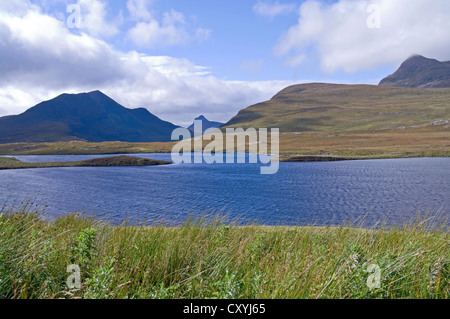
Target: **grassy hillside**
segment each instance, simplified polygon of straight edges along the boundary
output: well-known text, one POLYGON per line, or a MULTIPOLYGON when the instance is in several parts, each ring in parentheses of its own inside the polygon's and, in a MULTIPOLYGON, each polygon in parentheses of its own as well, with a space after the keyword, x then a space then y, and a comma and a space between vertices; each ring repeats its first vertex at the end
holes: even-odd
POLYGON ((288 87, 268 101, 251 106, 243 110, 224 126, 234 128, 241 127, 245 128, 254 127, 279 128, 281 132, 280 141, 280 151, 285 161, 300 156, 308 156, 312 155, 365 158, 417 157, 430 156, 450 156, 450 88, 431 89, 401 88, 367 85, 346 85, 313 83, 288 87))
MULTIPOLYGON (((431 128, 442 121, 450 120, 450 88, 432 89, 396 88, 368 85, 346 85, 313 83, 288 87, 268 101, 251 106, 243 110, 224 126, 229 127, 280 128, 280 132, 328 132, 398 130, 405 130, 419 127, 424 128, 431 128)), ((446 128, 450 127, 447 121, 446 128)))
POLYGON ((214 218, 210 221, 190 222, 179 228, 153 227, 114 227, 73 215, 60 218, 55 221, 44 221, 37 214, 4 212, 0 216, 0 298, 196 298, 243 298, 247 299, 302 298, 450 298, 450 284, 449 233, 436 228, 428 228, 421 222, 398 229, 375 230, 343 227, 332 228, 294 227, 229 226, 214 218), (80 266, 82 283, 81 289, 68 289, 66 282, 69 275, 66 267, 72 263, 80 266), (380 269, 380 287, 371 290, 367 285, 369 265, 378 265, 380 269))

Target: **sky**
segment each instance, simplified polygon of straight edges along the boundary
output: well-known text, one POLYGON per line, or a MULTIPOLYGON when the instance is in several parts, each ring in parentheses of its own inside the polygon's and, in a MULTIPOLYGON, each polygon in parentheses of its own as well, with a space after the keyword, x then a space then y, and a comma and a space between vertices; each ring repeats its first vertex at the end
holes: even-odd
POLYGON ((450 1, 444 0, 247 0, 0 0, 0 116, 19 114, 38 103, 55 97, 63 93, 78 93, 100 90, 124 106, 130 108, 144 107, 157 116, 178 125, 188 125, 201 114, 211 120, 226 122, 244 108, 269 99, 282 89, 290 85, 312 82, 374 84, 395 71, 403 61, 415 53, 443 61, 450 61, 450 1))

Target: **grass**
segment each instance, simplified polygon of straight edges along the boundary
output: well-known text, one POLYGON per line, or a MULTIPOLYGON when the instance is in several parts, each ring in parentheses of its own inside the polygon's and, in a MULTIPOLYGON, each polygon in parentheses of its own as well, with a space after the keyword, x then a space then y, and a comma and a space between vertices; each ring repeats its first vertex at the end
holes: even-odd
POLYGON ((88 155, 111 154, 127 154, 150 153, 169 153, 175 143, 140 143, 114 142, 92 143, 80 141, 74 141, 70 142, 38 143, 26 143, 0 144, 0 154, 5 155, 88 155))
MULTIPOLYGON (((358 131, 344 132, 340 131, 332 132, 286 132, 280 134, 280 151, 281 159, 285 161, 295 161, 297 157, 327 156, 362 159, 398 158, 419 157, 450 157, 450 134, 447 128, 438 126, 431 128, 412 128, 400 130, 358 131)), ((170 153, 175 143, 136 143, 114 142, 97 143, 77 142, 58 142, 60 143, 6 144, 0 144, 0 154, 7 155, 81 155, 159 153, 170 153)), ((204 146, 211 142, 205 141, 204 146)))
POLYGON ((150 227, 114 226, 76 215, 65 216, 53 221, 44 220, 29 206, 18 211, 3 210, 0 219, 0 298, 70 298, 103 299, 146 298, 165 299, 246 298, 250 299, 337 298, 433 298, 448 299, 450 294, 449 233, 442 228, 427 226, 423 219, 402 228, 390 229, 369 229, 344 227, 265 227, 256 225, 238 226, 223 223, 220 218, 187 221, 183 227, 171 228, 155 225, 150 227), (71 263, 81 267, 81 289, 68 289, 66 282, 69 275, 66 268, 71 263), (371 264, 380 266, 380 288, 369 289, 367 282, 372 273, 366 272, 371 264))
POLYGON ((116 156, 112 157, 106 157, 87 160, 67 162, 43 162, 35 163, 23 162, 14 158, 4 157, 0 157, 0 170, 9 169, 18 169, 41 168, 70 167, 101 167, 124 166, 150 166, 172 164, 169 162, 142 158, 130 156, 116 156))
POLYGON ((338 132, 329 133, 313 132, 281 133, 280 138, 280 152, 282 160, 288 160, 291 158, 299 156, 321 156, 348 157, 358 159, 375 159, 398 158, 425 157, 450 157, 450 132, 445 128, 438 129, 417 128, 405 130, 389 130, 369 132, 368 131, 338 132))

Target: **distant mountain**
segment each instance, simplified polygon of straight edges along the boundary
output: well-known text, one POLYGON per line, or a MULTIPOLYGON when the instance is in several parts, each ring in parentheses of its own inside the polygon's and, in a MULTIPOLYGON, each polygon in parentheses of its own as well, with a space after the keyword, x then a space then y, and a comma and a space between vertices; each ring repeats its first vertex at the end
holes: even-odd
POLYGON ((187 128, 190 130, 190 131, 195 133, 195 135, 200 135, 210 128, 220 128, 225 123, 210 121, 205 117, 202 115, 193 120, 195 121, 199 120, 202 121, 202 132, 194 132, 194 123, 187 128))
POLYGON ((434 59, 430 59, 419 55, 415 55, 406 60, 395 73, 383 79, 379 85, 383 86, 400 87, 423 88, 437 88, 450 87, 450 61, 446 62, 440 62, 434 59))
POLYGON ((0 144, 23 142, 55 142, 77 140, 82 140, 90 142, 120 141, 129 142, 141 142, 170 141, 171 133, 177 126, 160 119, 144 108, 132 109, 125 108, 101 92, 95 91, 90 93, 74 94, 63 94, 51 100, 40 103, 20 115, 0 117, 0 144))
POLYGON ((351 85, 316 83, 311 83, 291 86, 276 94, 271 100, 254 105, 242 110, 221 128, 279 128, 281 132, 311 132, 318 133, 342 131, 371 131, 425 127, 439 128, 439 123, 447 124, 450 117, 450 88, 430 89, 402 88, 378 86, 374 85, 351 85))

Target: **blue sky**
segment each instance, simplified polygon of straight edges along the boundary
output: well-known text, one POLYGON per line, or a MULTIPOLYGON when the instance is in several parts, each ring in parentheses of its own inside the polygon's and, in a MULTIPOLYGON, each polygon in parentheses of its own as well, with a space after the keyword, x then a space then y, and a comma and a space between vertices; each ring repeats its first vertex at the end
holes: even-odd
POLYGON ((420 54, 441 60, 450 60, 450 0, 336 0, 332 1, 318 0, 299 1, 281 0, 137 0, 109 1, 105 0, 8 0, 0 3, 0 116, 19 113, 39 102, 65 92, 76 93, 100 89, 126 107, 145 107, 158 116, 183 126, 202 113, 212 120, 227 121, 241 109, 258 102, 266 100, 288 85, 311 82, 356 83, 374 84, 393 71, 411 54, 420 54), (69 5, 75 5, 78 11, 66 12, 69 5), (74 29, 68 20, 80 22, 74 29))
MULTIPOLYGON (((319 62, 314 56, 313 48, 309 50, 311 56, 307 63, 299 67, 291 67, 286 65, 281 57, 276 56, 273 49, 282 34, 298 21, 298 9, 304 1, 282 2, 276 1, 228 0, 215 0, 171 1, 153 0, 146 3, 157 21, 163 20, 163 14, 172 10, 183 14, 190 32, 195 32, 196 27, 207 30, 211 33, 206 40, 192 40, 182 44, 149 46, 137 45, 125 37, 127 32, 135 22, 128 16, 127 1, 104 1, 108 4, 107 17, 112 23, 120 14, 124 16, 117 34, 107 39, 114 47, 124 51, 138 50, 149 55, 164 55, 180 58, 186 58, 198 65, 207 66, 220 79, 247 81, 276 80, 284 80, 293 81, 305 79, 309 79, 317 81, 332 80, 339 82, 351 82, 374 83, 386 75, 386 69, 391 72, 395 66, 391 64, 387 68, 382 70, 376 69, 365 72, 352 73, 340 72, 330 74, 322 71, 319 66, 319 62), (285 12, 273 16, 259 14, 255 8, 258 3, 273 5, 291 6, 285 12)), ((50 12, 63 12, 68 4, 74 1, 54 1, 44 7, 50 12)), ((320 1, 325 4, 332 4, 338 1, 320 1)), ((36 5, 43 2, 39 0, 33 0, 36 5)))

